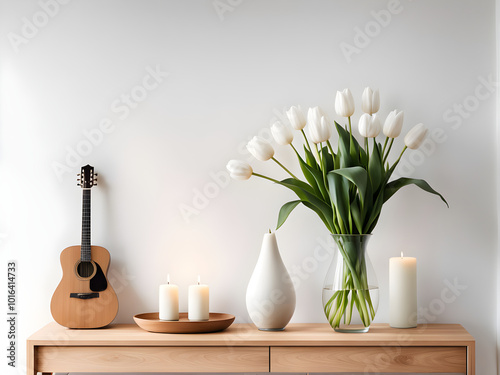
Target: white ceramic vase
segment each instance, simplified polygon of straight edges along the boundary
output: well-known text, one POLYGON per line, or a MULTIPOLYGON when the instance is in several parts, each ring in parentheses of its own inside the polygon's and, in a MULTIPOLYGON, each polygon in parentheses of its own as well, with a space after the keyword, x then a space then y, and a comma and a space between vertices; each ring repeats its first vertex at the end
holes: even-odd
POLYGON ((264 236, 261 251, 256 265, 247 287, 246 300, 247 309, 251 319, 259 330, 266 330, 273 331, 283 330, 290 320, 294 312, 296 304, 296 297, 294 288, 289 274, 282 260, 277 243, 275 233, 266 233, 264 236))

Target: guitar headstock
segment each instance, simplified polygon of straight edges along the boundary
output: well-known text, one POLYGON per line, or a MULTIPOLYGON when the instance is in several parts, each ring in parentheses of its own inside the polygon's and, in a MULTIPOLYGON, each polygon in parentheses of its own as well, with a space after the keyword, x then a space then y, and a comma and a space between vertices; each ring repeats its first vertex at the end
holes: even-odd
POLYGON ((97 178, 98 174, 94 172, 94 167, 90 166, 91 165, 87 165, 81 168, 81 173, 78 174, 78 183, 77 185, 82 187, 84 189, 89 189, 93 187, 95 185, 97 185, 97 178))

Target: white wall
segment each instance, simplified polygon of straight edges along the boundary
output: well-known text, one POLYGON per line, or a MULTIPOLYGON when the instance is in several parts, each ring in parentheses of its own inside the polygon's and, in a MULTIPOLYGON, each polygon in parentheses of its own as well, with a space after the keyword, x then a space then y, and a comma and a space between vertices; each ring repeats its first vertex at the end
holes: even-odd
MULTIPOLYGON (((56 4, 48 0, 15 2, 0 0, 0 221, 2 270, 10 259, 18 263, 18 373, 24 373, 26 337, 51 320, 49 301, 61 275, 58 257, 64 247, 80 243, 81 191, 74 185, 79 167, 90 162, 100 174, 100 183, 93 191, 93 243, 108 248, 113 258, 109 275, 121 303, 116 322, 131 322, 134 314, 157 310, 157 287, 169 275, 181 288, 181 309, 187 309, 186 290, 199 273, 212 289, 211 311, 234 313, 238 322, 248 322, 244 299, 246 286, 258 254, 263 233, 275 226, 278 209, 291 195, 280 188, 254 178, 247 182, 219 180, 220 188, 213 190, 214 176, 221 177, 228 159, 249 157, 241 148, 253 134, 268 134, 266 128, 290 105, 320 106, 337 120, 333 107, 335 91, 349 86, 358 101, 366 85, 381 89, 383 117, 394 108, 405 110, 405 130, 420 121, 441 133, 423 152, 406 155, 403 173, 426 180, 449 200, 449 210, 437 198, 410 187, 387 202, 372 242, 371 254, 383 294, 376 322, 388 322, 388 258, 403 251, 418 258, 419 302, 422 311, 421 322, 461 323, 477 339, 477 374, 491 374, 496 371, 497 175, 495 104, 496 86, 484 82, 496 79, 495 1, 368 1, 230 1, 230 10, 218 14, 213 1, 76 0, 43 9, 40 4, 56 4), (451 281, 466 287, 451 303, 444 303, 441 296, 451 281), (126 112, 121 98, 131 93, 142 101, 126 112), (108 124, 107 132, 98 137, 96 131, 103 122, 108 124), (348 44, 358 49, 349 56, 341 51, 348 44), (213 193, 207 201, 201 201, 197 191, 213 193), (156 82, 147 78, 150 69, 159 71, 156 82), (359 29, 372 34, 362 41, 359 29), (182 215, 187 206, 197 214, 182 215), (150 90, 140 89, 145 77, 150 90), (85 140, 90 131, 94 145, 85 140)), ((294 322, 324 322, 319 294, 328 262, 310 263, 316 249, 329 235, 315 215, 300 207, 277 234, 285 263, 300 282, 294 322), (308 266, 316 270, 303 273, 308 266)), ((283 178, 277 167, 252 160, 254 170, 283 178)), ((294 163, 293 155, 280 148, 277 155, 284 163, 294 163)), ((4 359, 0 363, 4 373, 15 374, 4 359)), ((4 334, 0 336, 1 347, 8 343, 4 334)))

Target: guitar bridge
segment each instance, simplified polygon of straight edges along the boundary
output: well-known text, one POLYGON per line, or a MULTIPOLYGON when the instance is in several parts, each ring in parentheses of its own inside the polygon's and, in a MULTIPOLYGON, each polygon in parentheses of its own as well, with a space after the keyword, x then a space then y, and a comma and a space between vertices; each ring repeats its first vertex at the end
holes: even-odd
POLYGON ((70 298, 84 299, 88 299, 99 298, 99 293, 70 293, 70 298))

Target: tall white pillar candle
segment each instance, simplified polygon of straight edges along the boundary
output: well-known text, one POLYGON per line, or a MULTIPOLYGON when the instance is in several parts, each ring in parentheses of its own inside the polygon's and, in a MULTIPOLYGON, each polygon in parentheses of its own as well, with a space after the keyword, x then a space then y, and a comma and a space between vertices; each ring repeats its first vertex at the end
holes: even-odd
POLYGON ((170 284, 170 279, 168 274, 167 279, 167 284, 160 285, 159 290, 159 319, 167 321, 174 321, 179 320, 179 308, 178 289, 177 285, 170 284))
POLYGON ((189 286, 188 293, 188 319, 194 321, 205 321, 209 320, 209 287, 206 285, 200 285, 200 276, 198 276, 198 284, 189 286))
POLYGON ((401 257, 396 257, 390 258, 389 267, 389 292, 390 308, 389 323, 392 328, 413 328, 417 326, 417 287, 416 258, 410 257, 403 257, 403 252, 401 252, 401 257))

